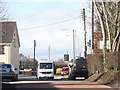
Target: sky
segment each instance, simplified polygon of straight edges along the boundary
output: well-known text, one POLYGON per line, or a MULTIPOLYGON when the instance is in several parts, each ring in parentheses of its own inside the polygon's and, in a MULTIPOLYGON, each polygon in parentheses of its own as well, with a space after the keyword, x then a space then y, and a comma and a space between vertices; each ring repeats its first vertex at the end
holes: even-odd
MULTIPOLYGON (((89 41, 90 37, 90 11, 90 4, 89 0, 42 0, 4 0, 7 4, 8 9, 8 13, 10 16, 10 20, 16 21, 19 34, 20 42, 21 45, 20 50, 19 52, 26 56, 30 56, 32 58, 34 54, 33 53, 34 40, 36 40, 36 59, 38 60, 43 59, 47 59, 49 55, 49 45, 50 47, 50 58, 53 60, 63 59, 64 58, 64 54, 68 53, 70 56, 70 58, 73 58, 73 41, 72 37, 73 33, 73 30, 75 30, 75 46, 76 56, 81 54, 81 56, 83 56, 84 50, 84 32, 82 16, 81 12, 84 7, 86 9, 86 13, 87 33, 87 41, 89 41)), ((88 54, 89 52, 89 47, 88 49, 88 54)))

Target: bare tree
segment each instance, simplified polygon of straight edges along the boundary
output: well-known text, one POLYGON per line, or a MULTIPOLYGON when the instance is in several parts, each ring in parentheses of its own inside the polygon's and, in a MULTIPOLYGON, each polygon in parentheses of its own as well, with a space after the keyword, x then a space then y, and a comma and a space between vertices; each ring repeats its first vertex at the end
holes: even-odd
POLYGON ((120 51, 120 1, 116 3, 116 9, 115 20, 113 24, 115 25, 114 31, 115 30, 113 44, 112 45, 112 49, 113 53, 115 51, 120 51))
POLYGON ((105 2, 102 0, 100 1, 102 2, 96 2, 96 0, 93 0, 94 5, 96 10, 97 15, 99 20, 96 22, 100 24, 100 29, 102 33, 103 43, 103 52, 104 60, 103 64, 104 66, 104 70, 107 71, 107 68, 105 67, 106 61, 106 54, 107 46, 106 46, 107 44, 106 43, 108 39, 109 43, 109 51, 111 52, 120 51, 120 1, 118 2, 105 2))
POLYGON ((9 16, 7 12, 8 12, 6 7, 6 3, 1 0, 0 1, 0 20, 8 20, 9 16))
MULTIPOLYGON (((102 32, 103 38, 103 50, 104 62, 105 65, 106 56, 106 52, 105 54, 106 50, 106 35, 105 31, 106 33, 105 29, 103 19, 99 8, 95 0, 93 0, 95 8, 97 12, 97 14, 99 18, 102 32)), ((105 70, 105 69, 104 68, 104 70, 105 70)))

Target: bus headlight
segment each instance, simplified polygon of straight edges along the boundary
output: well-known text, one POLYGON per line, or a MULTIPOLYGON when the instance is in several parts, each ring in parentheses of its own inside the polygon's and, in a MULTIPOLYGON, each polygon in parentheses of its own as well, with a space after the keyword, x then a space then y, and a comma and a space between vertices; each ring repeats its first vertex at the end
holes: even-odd
POLYGON ((39 72, 39 74, 42 74, 42 72, 39 72))
POLYGON ((52 71, 51 74, 54 74, 52 71))

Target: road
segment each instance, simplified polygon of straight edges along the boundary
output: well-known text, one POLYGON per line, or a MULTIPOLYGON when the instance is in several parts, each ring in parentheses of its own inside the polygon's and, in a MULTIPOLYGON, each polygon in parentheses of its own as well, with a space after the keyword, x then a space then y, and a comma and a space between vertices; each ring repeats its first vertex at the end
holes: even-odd
POLYGON ((53 80, 37 80, 36 77, 32 76, 33 77, 19 77, 19 80, 18 81, 10 82, 3 82, 2 90, 71 90, 69 89, 74 90, 97 90, 97 89, 102 90, 113 90, 112 88, 104 85, 100 85, 96 83, 84 81, 84 79, 80 79, 82 78, 75 80, 67 80, 67 76, 61 77, 63 76, 55 76, 55 79, 53 80))

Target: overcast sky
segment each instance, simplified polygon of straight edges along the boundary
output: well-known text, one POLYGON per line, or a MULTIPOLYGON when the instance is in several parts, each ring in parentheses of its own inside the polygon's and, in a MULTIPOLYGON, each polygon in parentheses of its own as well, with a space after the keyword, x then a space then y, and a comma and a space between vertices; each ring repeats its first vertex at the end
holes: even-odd
POLYGON ((65 53, 69 53, 71 59, 73 56, 72 40, 73 28, 76 32, 76 55, 79 55, 81 51, 81 55, 83 56, 84 48, 84 31, 82 18, 81 13, 81 9, 86 8, 87 18, 87 42, 90 37, 90 28, 89 24, 90 12, 90 2, 83 0, 10 0, 5 0, 7 4, 7 7, 9 7, 8 12, 10 15, 10 19, 16 21, 18 29, 21 47, 20 48, 20 53, 25 54, 23 55, 33 57, 33 41, 36 40, 36 59, 39 59, 48 58, 48 46, 50 46, 51 54, 51 59, 53 60, 62 59, 65 53), (62 29, 68 29, 66 30, 60 30, 62 29))

